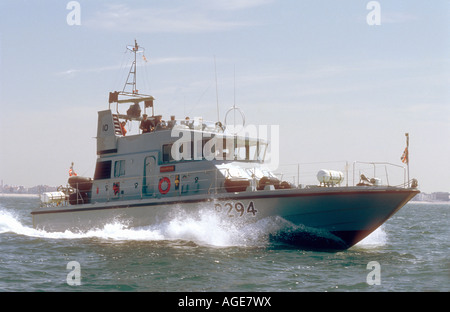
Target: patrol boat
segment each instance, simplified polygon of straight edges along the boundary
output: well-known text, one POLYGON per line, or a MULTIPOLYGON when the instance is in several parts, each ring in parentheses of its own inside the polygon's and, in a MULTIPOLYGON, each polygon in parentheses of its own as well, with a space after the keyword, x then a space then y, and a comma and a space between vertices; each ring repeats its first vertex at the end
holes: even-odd
POLYGON ((264 138, 238 134, 223 122, 206 122, 201 119, 163 121, 162 116, 155 115, 153 96, 140 94, 136 88, 136 54, 144 51, 136 42, 127 48, 135 55, 124 89, 109 93, 108 109, 98 112, 97 145, 97 160, 93 178, 76 176, 72 170, 67 185, 59 188, 57 192, 44 193, 41 197, 41 206, 31 212, 35 228, 51 231, 88 231, 115 222, 120 222, 131 229, 159 224, 169 220, 180 211, 196 216, 206 212, 215 214, 239 226, 254 224, 263 220, 273 218, 284 221, 285 226, 271 235, 275 239, 313 248, 347 249, 359 242, 380 226, 418 193, 416 180, 408 181, 402 186, 382 185, 379 179, 362 175, 357 185, 343 185, 345 178, 344 173, 332 170, 320 170, 317 175, 318 183, 314 185, 302 185, 284 181, 276 175, 267 157, 270 153, 270 142, 264 138), (148 126, 141 133, 126 136, 123 122, 148 126), (143 114, 150 116, 143 123, 143 114), (131 92, 125 89, 131 86, 131 92), (123 104, 127 110, 123 113, 123 104))

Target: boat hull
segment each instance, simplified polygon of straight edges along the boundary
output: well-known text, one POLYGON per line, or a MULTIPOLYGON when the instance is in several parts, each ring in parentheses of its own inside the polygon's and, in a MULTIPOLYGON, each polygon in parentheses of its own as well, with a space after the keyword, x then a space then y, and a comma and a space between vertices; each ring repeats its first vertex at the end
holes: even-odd
POLYGON ((41 208, 32 212, 34 227, 47 231, 86 231, 102 227, 107 224, 119 222, 131 228, 155 225, 169 221, 181 213, 193 217, 212 212, 227 221, 239 225, 246 225, 267 218, 279 218, 284 221, 284 227, 271 234, 272 238, 296 245, 302 245, 311 248, 347 249, 363 239, 386 221, 419 192, 417 190, 387 187, 335 187, 331 188, 320 188, 264 191, 218 194, 211 194, 207 196, 165 197, 127 201, 98 203, 50 208, 41 208))

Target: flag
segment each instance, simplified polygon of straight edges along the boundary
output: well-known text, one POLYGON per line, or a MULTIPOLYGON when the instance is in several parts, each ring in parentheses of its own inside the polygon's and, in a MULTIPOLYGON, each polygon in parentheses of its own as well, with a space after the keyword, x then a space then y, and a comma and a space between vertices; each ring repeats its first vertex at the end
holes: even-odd
POLYGON ((402 162, 407 164, 408 162, 408 147, 406 147, 401 157, 401 160, 402 162))

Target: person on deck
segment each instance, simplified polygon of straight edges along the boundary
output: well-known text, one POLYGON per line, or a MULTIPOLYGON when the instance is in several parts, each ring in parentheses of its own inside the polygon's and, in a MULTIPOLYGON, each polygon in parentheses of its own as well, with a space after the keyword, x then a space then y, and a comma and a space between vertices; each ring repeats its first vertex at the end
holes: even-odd
POLYGON ((170 129, 172 129, 176 124, 175 116, 171 116, 171 120, 167 122, 167 127, 170 129))
POLYGON ((123 121, 120 123, 122 135, 125 136, 127 132, 127 130, 125 128, 126 123, 127 122, 123 121))
POLYGON ((154 127, 153 122, 146 117, 148 117, 147 114, 144 114, 143 116, 143 120, 141 121, 140 128, 142 131, 142 133, 147 133, 151 132, 152 127, 154 127))

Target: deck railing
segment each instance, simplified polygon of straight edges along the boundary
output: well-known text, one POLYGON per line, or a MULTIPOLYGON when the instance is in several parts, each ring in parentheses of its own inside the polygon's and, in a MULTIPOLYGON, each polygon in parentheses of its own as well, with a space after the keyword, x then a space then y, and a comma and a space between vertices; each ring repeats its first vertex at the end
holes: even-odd
POLYGON ((356 161, 352 162, 344 161, 332 161, 328 162, 315 162, 281 165, 275 173, 281 180, 285 180, 299 187, 304 187, 318 184, 317 176, 318 170, 325 169, 339 171, 344 174, 344 179, 339 186, 356 186, 361 183, 361 177, 364 176, 369 179, 368 185, 371 179, 378 179, 379 185, 388 186, 407 187, 408 184, 405 167, 387 162, 374 162, 356 161))
MULTIPOLYGON (((208 195, 227 192, 224 182, 224 177, 233 175, 229 168, 204 170, 184 172, 176 172, 160 173, 150 178, 142 176, 136 177, 119 177, 108 180, 94 181, 91 192, 79 192, 76 188, 60 187, 67 195, 66 200, 57 205, 69 205, 69 193, 76 193, 76 204, 82 204, 88 202, 94 202, 141 199, 163 197, 179 197, 187 195, 202 194, 208 195), (161 182, 162 177, 168 177, 170 181, 170 188, 166 182, 161 182)), ((317 162, 282 165, 273 173, 279 180, 288 182, 290 188, 306 188, 319 186, 317 172, 322 169, 328 169, 343 172, 344 180, 337 186, 354 186, 363 185, 408 187, 409 183, 406 177, 406 167, 386 162, 371 162, 355 161, 351 164, 347 161, 338 161, 336 162, 317 162)), ((242 177, 250 180, 246 191, 257 191, 259 179, 255 176, 253 168, 248 168, 242 172, 242 177)))

